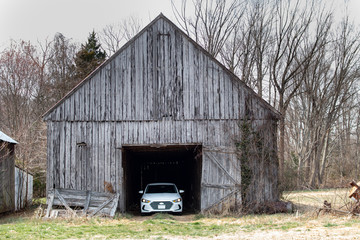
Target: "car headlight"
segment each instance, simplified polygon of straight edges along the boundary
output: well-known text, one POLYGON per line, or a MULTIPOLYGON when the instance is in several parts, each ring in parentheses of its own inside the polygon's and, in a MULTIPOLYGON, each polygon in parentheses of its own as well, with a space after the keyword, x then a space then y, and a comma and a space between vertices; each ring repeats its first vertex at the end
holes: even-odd
POLYGON ((173 200, 174 203, 179 202, 181 202, 183 200, 180 198, 173 200))
POLYGON ((142 197, 141 202, 145 203, 149 203, 151 201, 143 198, 142 197))

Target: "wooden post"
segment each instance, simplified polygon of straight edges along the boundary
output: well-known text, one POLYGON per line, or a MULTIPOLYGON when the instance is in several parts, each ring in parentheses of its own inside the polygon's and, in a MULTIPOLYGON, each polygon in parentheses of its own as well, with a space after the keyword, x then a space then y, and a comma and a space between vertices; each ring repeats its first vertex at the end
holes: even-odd
POLYGON ((71 209, 65 200, 62 196, 57 190, 58 189, 55 189, 55 193, 58 198, 68 211, 69 211, 75 216, 76 216, 76 212, 72 209, 71 209))
POLYGON ((51 211, 54 199, 54 192, 50 192, 52 193, 49 193, 49 199, 47 208, 47 212, 45 217, 48 218, 50 215, 50 211, 51 211))
POLYGON ((86 197, 83 211, 83 215, 86 215, 86 213, 89 207, 91 198, 91 193, 88 189, 86 197))

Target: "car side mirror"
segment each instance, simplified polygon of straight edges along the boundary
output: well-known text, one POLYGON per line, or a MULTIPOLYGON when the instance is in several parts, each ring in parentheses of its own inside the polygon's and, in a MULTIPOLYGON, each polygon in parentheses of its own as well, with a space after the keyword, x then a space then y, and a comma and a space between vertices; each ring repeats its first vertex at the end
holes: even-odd
POLYGON ((143 194, 144 192, 145 191, 141 190, 140 189, 139 194, 143 194))
POLYGON ((181 194, 185 192, 184 190, 179 190, 180 195, 181 194))

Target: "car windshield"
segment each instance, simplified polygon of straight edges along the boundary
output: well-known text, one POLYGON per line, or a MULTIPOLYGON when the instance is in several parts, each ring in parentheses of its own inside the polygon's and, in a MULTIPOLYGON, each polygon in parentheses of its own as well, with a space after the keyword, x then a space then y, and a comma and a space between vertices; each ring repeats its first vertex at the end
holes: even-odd
POLYGON ((146 188, 146 193, 175 193, 177 192, 175 186, 173 185, 148 185, 147 190, 146 188))

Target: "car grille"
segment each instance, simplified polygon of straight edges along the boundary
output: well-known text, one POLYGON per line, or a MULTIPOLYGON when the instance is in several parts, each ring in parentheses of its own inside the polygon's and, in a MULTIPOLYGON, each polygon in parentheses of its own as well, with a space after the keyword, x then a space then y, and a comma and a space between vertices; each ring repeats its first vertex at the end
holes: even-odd
POLYGON ((167 210, 171 208, 173 204, 172 202, 168 201, 164 201, 162 202, 153 202, 149 205, 155 210, 165 210, 163 209, 167 210), (159 205, 160 205, 164 206, 165 204, 165 208, 161 208, 161 206, 159 209, 159 205))

